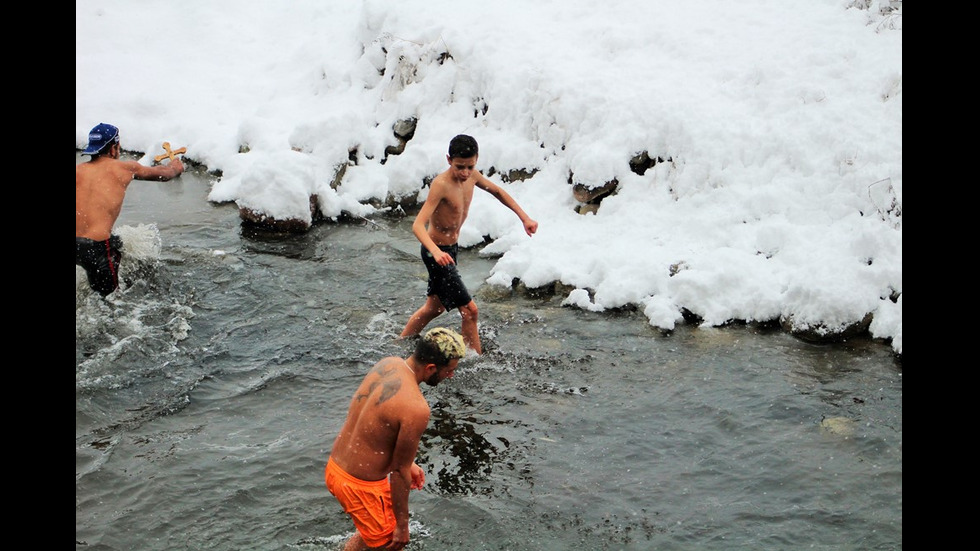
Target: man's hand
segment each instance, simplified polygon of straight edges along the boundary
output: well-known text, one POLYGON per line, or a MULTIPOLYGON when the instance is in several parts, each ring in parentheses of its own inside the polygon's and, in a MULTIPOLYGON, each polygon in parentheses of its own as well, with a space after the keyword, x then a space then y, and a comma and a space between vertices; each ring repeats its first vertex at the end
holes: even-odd
POLYGON ((186 170, 180 158, 175 158, 170 162, 170 166, 174 168, 178 171, 178 174, 182 173, 186 170))
POLYGON ((417 464, 413 463, 411 467, 411 472, 412 478, 411 482, 410 489, 417 490, 421 489, 424 484, 425 480, 425 473, 423 469, 419 466, 417 464))
POLYGON ((407 526, 403 529, 400 525, 396 525, 395 529, 392 535, 392 541, 384 548, 390 550, 395 551, 403 549, 408 543, 410 540, 410 535, 407 526))

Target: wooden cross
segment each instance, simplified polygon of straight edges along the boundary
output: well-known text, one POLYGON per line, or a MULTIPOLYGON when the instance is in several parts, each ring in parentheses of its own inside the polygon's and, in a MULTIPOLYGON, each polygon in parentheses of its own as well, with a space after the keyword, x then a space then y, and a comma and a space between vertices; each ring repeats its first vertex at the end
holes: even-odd
POLYGON ((162 146, 166 153, 154 157, 155 162, 160 162, 164 159, 169 157, 170 160, 173 161, 176 155, 186 153, 186 147, 182 147, 175 150, 171 150, 171 146, 169 142, 163 142, 162 146))

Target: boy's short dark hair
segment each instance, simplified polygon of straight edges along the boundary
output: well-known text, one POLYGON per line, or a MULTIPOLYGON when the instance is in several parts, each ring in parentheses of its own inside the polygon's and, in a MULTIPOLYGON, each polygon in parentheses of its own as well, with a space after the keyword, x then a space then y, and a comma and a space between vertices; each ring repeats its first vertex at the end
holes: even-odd
POLYGON ((448 152, 450 158, 468 158, 477 156, 479 152, 478 142, 472 136, 461 134, 454 137, 450 142, 448 152))

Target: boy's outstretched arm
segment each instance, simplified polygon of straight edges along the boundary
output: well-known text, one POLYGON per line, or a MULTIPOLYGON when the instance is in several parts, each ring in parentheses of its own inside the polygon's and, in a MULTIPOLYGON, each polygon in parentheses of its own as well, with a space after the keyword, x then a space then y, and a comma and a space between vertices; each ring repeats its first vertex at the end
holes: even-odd
POLYGON ((499 186, 495 184, 480 173, 477 179, 476 185, 491 194, 500 202, 514 212, 521 220, 527 235, 532 236, 537 230, 539 223, 528 216, 512 196, 499 186))

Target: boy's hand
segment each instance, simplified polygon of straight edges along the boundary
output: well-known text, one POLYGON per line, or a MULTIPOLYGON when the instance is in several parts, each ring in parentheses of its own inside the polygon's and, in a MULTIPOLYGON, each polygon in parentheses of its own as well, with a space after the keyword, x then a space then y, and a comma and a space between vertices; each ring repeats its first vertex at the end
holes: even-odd
POLYGON ((529 219, 524 222, 524 228, 528 236, 532 236, 536 232, 538 227, 538 223, 531 219, 529 219))
POLYGON ((433 257, 437 264, 441 266, 447 266, 451 264, 455 264, 455 262, 450 254, 446 252, 440 250, 439 254, 433 255, 433 257))

